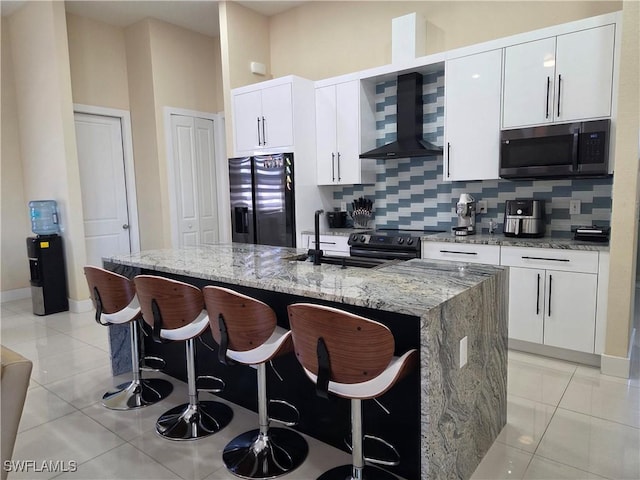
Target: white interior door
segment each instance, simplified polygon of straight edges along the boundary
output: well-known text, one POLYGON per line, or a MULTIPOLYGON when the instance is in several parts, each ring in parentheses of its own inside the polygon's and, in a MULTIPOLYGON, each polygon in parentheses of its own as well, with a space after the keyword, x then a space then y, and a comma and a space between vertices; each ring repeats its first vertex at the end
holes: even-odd
POLYGON ((177 218, 178 243, 178 247, 217 242, 219 237, 215 182, 214 145, 214 126, 212 120, 176 114, 171 116, 173 147, 173 189, 175 197, 175 207, 177 218))
POLYGON ((87 264, 102 267, 102 257, 130 253, 131 249, 123 144, 121 120, 115 117, 79 113, 75 113, 75 125, 83 207, 87 264))

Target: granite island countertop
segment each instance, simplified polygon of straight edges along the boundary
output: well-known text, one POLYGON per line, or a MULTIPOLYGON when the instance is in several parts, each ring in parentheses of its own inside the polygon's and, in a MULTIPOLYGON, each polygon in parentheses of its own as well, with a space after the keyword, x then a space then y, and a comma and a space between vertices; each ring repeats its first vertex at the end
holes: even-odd
POLYGON ((350 267, 343 269, 337 265, 323 264, 317 267, 308 261, 300 261, 295 258, 305 254, 306 250, 292 248, 234 243, 230 244, 207 245, 177 249, 152 250, 106 258, 110 262, 173 274, 188 276, 219 282, 269 290, 381 310, 417 316, 422 316, 432 308, 445 302, 496 273, 501 268, 487 265, 470 265, 462 267, 458 264, 443 261, 415 259, 372 269, 350 267))
MULTIPOLYGON (((411 410, 411 418, 401 418, 407 430, 402 431, 403 438, 416 438, 418 451, 408 465, 409 473, 404 478, 438 479, 453 478, 468 480, 506 423, 508 269, 494 266, 415 259, 371 269, 323 264, 315 267, 311 262, 295 260, 306 252, 300 249, 242 244, 223 244, 149 251, 105 258, 105 267, 130 276, 144 273, 191 279, 197 284, 217 283, 251 289, 256 292, 300 299, 318 300, 345 309, 363 308, 373 318, 378 314, 390 317, 389 328, 410 326, 412 346, 419 349, 419 371, 416 376, 414 395, 419 392, 418 407, 407 410, 411 402, 404 396, 391 406, 392 415, 407 415, 411 410), (461 359, 461 346, 463 339, 467 345, 468 359, 461 359)), ((392 391, 386 401, 392 402, 392 391)))

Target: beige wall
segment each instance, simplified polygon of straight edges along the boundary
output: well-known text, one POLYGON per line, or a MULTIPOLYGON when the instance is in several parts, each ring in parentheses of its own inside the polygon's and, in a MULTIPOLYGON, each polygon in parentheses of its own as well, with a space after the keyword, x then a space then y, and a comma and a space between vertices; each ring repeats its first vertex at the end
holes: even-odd
POLYGON ((125 29, 129 90, 131 109, 138 207, 142 249, 171 247, 171 234, 164 112, 165 106, 209 113, 218 113, 222 108, 222 94, 219 40, 153 19, 147 19, 125 29))
MULTIPOLYGON (((60 2, 32 2, 26 4, 8 19, 16 90, 16 100, 25 193, 26 199, 53 199, 58 202, 64 239, 69 291, 71 300, 88 298, 88 289, 81 270, 85 260, 84 234, 79 174, 75 141, 66 25, 64 4, 60 2)), ((18 235, 22 236, 22 232, 3 232, 3 237, 18 235)))
POLYGON ((164 231, 162 211, 159 207, 161 202, 159 187, 161 183, 159 174, 156 129, 155 101, 151 51, 149 20, 144 20, 125 29, 127 56, 127 67, 133 142, 133 149, 141 249, 164 248, 162 233, 164 231))
POLYGON ((270 54, 270 35, 269 18, 244 7, 234 2, 224 2, 227 6, 224 14, 226 22, 226 48, 228 49, 229 89, 262 81, 273 78, 270 68, 271 61, 270 54), (265 64, 267 68, 267 76, 262 76, 251 73, 250 68, 251 60, 265 64))
POLYGON ((24 191, 22 165, 20 152, 15 85, 14 82, 10 39, 7 19, 2 17, 1 62, 1 129, 0 176, 1 182, 0 199, 1 205, 0 216, 1 220, 0 227, 1 236, 0 245, 0 289, 5 291, 29 287, 29 268, 26 258, 25 238, 31 234, 26 197, 24 191))
POLYGON ((639 147, 640 117, 640 3, 636 1, 625 1, 623 12, 623 32, 622 36, 617 125, 615 142, 616 160, 613 188, 612 229, 610 248, 610 280, 608 294, 608 317, 605 353, 612 356, 626 357, 628 352, 630 333, 633 323, 636 276, 636 254, 638 231, 638 198, 640 155, 639 147))
POLYGON ((66 17, 67 21, 69 52, 73 97, 74 103, 112 108, 124 110, 129 110, 129 98, 124 30, 101 22, 67 13, 66 17))
MULTIPOLYGON (((532 1, 528 2, 498 1, 352 1, 310 2, 270 18, 271 60, 271 71, 274 77, 293 74, 316 80, 384 65, 391 63, 391 19, 413 12, 421 14, 437 31, 438 45, 428 45, 426 54, 447 50, 622 9, 620 1, 532 1)), ((427 24, 427 39, 431 35, 427 24)))

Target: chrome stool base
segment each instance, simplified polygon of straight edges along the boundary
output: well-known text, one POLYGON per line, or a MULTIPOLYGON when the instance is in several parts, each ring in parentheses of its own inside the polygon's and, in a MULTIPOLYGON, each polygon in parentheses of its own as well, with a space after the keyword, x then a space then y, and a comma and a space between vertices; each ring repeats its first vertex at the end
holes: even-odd
POLYGON ((366 465, 363 469, 361 478, 356 478, 352 476, 353 469, 352 465, 341 465, 343 466, 336 467, 322 474, 317 480, 398 480, 396 476, 386 471, 374 466, 366 465))
POLYGON ((235 475, 247 479, 269 479, 278 477, 288 473, 300 466, 306 458, 308 451, 308 444, 300 434, 292 430, 281 428, 270 428, 267 434, 261 434, 259 429, 252 430, 244 433, 233 439, 225 448, 223 454, 223 460, 228 470, 235 475))
POLYGON ((230 407, 220 402, 210 401, 200 401, 196 404, 182 404, 167 411, 160 417, 156 423, 156 432, 163 437, 172 440, 193 440, 213 434, 227 426, 230 422, 233 416, 233 412, 230 407))
POLYGON ((141 379, 138 381, 130 381, 117 386, 115 390, 105 393, 102 399, 102 405, 107 408, 114 410, 129 410, 144 407, 155 403, 167 397, 173 390, 173 386, 171 382, 163 379, 152 378, 150 379, 141 379))

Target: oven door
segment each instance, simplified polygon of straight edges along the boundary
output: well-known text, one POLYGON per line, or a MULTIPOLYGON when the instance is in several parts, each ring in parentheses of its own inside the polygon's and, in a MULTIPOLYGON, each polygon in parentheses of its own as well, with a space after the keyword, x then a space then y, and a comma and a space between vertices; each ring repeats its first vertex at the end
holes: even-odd
POLYGON ((393 250, 388 250, 373 248, 363 248, 359 246, 355 247, 353 245, 350 249, 350 255, 353 257, 364 257, 385 260, 407 260, 415 258, 419 258, 419 252, 415 251, 393 250))

